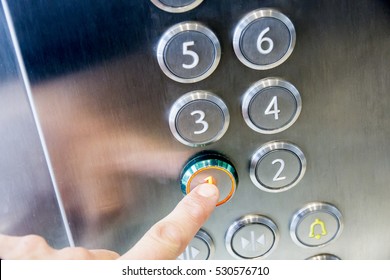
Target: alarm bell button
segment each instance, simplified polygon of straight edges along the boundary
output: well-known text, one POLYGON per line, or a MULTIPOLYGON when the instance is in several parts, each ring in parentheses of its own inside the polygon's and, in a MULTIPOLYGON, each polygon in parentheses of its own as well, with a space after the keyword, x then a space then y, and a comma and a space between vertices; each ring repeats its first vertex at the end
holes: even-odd
POLYGON ((186 195, 196 187, 201 184, 206 183, 214 184, 218 187, 220 194, 220 198, 217 204, 217 206, 221 205, 230 200, 236 191, 238 179, 237 172, 229 160, 219 154, 213 153, 207 153, 196 156, 187 163, 182 172, 181 179, 181 190, 186 195))

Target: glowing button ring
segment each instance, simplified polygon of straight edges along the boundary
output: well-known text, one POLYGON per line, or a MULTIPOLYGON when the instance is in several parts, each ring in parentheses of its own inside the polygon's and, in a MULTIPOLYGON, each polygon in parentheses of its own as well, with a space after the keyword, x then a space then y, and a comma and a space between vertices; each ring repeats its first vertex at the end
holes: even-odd
POLYGON ((183 169, 181 176, 181 191, 186 195, 194 188, 203 183, 214 183, 218 188, 220 192, 220 199, 217 204, 217 206, 224 204, 232 198, 237 188, 238 178, 236 170, 230 162, 226 158, 219 154, 213 153, 205 153, 194 157, 188 162, 183 169))

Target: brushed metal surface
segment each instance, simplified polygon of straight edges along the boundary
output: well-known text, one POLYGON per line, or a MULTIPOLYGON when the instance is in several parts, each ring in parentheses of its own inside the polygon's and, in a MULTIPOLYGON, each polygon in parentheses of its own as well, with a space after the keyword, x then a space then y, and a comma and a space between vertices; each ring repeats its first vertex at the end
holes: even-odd
MULTIPOLYGON (((226 134, 218 141, 206 147, 228 156, 238 171, 240 186, 231 202, 219 207, 204 227, 215 242, 215 259, 231 258, 224 246, 225 232, 236 219, 247 214, 259 213, 272 219, 280 230, 280 240, 269 259, 304 259, 317 254, 330 253, 344 259, 390 259, 389 223, 390 203, 390 147, 388 143, 390 132, 390 5, 386 0, 234 0, 227 1, 207 0, 193 10, 179 14, 170 14, 160 10, 149 1, 44 0, 40 1, 12 0, 9 4, 29 77, 32 82, 32 91, 57 180, 76 245, 107 248, 123 252, 136 242, 151 225, 170 211, 181 198, 179 175, 184 164, 191 156, 204 149, 188 147, 178 142, 170 132, 168 120, 170 107, 182 94, 195 90, 208 90, 220 96, 229 109, 231 120, 226 134), (171 80, 162 73, 157 63, 156 50, 160 37, 170 26, 188 20, 204 23, 215 33, 221 43, 222 55, 218 68, 205 80, 192 84, 181 84, 171 80), (273 8, 288 16, 293 23, 297 34, 294 52, 283 64, 270 70, 258 71, 246 67, 235 56, 232 44, 234 29, 243 15, 260 8, 273 8), (299 87, 303 105, 300 117, 292 127, 275 135, 260 135, 249 128, 241 115, 241 100, 247 88, 259 79, 278 76, 299 87), (266 193, 255 187, 249 177, 249 164, 252 154, 263 144, 275 140, 291 141, 303 149, 308 163, 305 176, 297 186, 283 193, 266 193), (319 250, 298 247, 289 237, 289 223, 294 213, 308 203, 319 201, 334 204, 344 216, 344 230, 339 240, 319 250)), ((23 163, 23 159, 15 157, 16 162, 23 163)), ((12 221, 17 223, 17 218, 9 217, 12 221)), ((25 196, 34 199, 27 191, 25 196)))
POLYGON ((16 235, 37 234, 45 237, 49 244, 57 248, 61 248, 70 244, 66 231, 50 174, 32 110, 30 106, 26 88, 12 38, 12 30, 6 17, 7 10, 0 6, 0 128, 0 233, 16 235))

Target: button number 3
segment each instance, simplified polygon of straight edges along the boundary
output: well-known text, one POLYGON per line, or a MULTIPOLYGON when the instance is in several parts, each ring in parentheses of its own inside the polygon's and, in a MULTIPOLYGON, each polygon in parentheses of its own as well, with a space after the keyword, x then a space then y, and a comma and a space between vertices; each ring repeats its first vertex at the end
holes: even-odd
POLYGON ((203 111, 199 110, 196 110, 192 112, 191 113, 192 116, 197 115, 199 115, 199 119, 197 119, 194 123, 203 125, 203 128, 200 130, 194 131, 194 134, 200 134, 204 133, 208 130, 209 126, 209 125, 205 120, 204 122, 205 117, 205 113, 203 111))
POLYGON ((183 68, 188 69, 192 69, 196 67, 199 63, 199 56, 197 53, 193 51, 188 49, 189 46, 194 46, 196 42, 192 41, 188 41, 190 42, 184 42, 183 45, 183 55, 188 55, 192 57, 193 58, 193 62, 190 64, 182 64, 183 68))

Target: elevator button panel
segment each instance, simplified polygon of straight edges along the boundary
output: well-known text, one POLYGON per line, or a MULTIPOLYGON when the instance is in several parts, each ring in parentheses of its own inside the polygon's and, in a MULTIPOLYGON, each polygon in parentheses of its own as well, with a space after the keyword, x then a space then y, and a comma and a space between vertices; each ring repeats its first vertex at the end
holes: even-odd
POLYGON ((278 230, 276 224, 268 218, 264 216, 256 214, 249 214, 237 220, 228 228, 225 239, 225 244, 228 251, 233 257, 241 259, 256 259, 263 258, 270 254, 276 246, 278 242, 278 230))
POLYGON ((299 92, 291 83, 279 78, 266 78, 255 83, 245 92, 242 104, 242 111, 243 117, 248 126, 257 132, 265 134, 274 134, 285 130, 288 128, 297 120, 302 108, 302 102, 299 92))
POLYGON ((214 142, 220 139, 228 129, 230 118, 228 109, 224 102, 217 96, 210 92, 198 90, 190 92, 184 95, 175 102, 170 110, 169 121, 170 130, 177 140, 186 145, 194 147, 199 146, 203 146, 214 142))
POLYGON ((209 28, 198 22, 189 21, 177 24, 168 29, 162 36, 157 47, 157 57, 160 68, 168 77, 178 82, 185 83, 192 83, 200 81, 208 77, 218 66, 221 56, 221 49, 219 41, 215 34, 209 28))
POLYGON ((295 213, 290 224, 290 233, 291 237, 296 244, 305 247, 319 247, 324 246, 337 239, 337 238, 341 233, 343 225, 341 212, 333 205, 327 203, 316 202, 307 205, 295 213))
POLYGON ((294 48, 296 39, 296 32, 293 24, 287 16, 273 9, 259 9, 246 14, 238 24, 234 32, 233 43, 233 47, 237 57, 243 64, 253 69, 260 70, 264 70, 273 68, 283 63, 291 54, 294 48))
POLYGON ((304 175, 306 168, 306 159, 301 149, 291 143, 280 141, 274 141, 265 144, 259 148, 251 158, 250 169, 250 177, 255 186, 262 190, 269 192, 280 192, 285 191, 297 185, 304 175))
POLYGON ((186 12, 195 8, 203 2, 203 0, 151 0, 151 2, 159 8, 167 12, 174 13, 181 13, 186 12))
POLYGON ((211 237, 205 230, 201 229, 200 229, 181 255, 178 258, 178 260, 207 260, 211 258, 215 250, 214 243, 211 237))
POLYGON ((238 180, 238 176, 236 170, 231 162, 222 155, 215 153, 204 153, 196 156, 187 163, 182 172, 181 177, 181 189, 184 194, 187 194, 200 184, 205 183, 210 183, 215 185, 219 188, 220 197, 217 206, 221 205, 229 201, 233 196, 237 188, 238 180))

